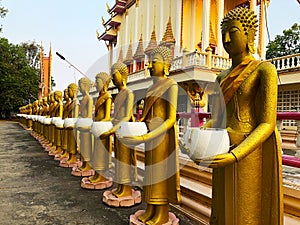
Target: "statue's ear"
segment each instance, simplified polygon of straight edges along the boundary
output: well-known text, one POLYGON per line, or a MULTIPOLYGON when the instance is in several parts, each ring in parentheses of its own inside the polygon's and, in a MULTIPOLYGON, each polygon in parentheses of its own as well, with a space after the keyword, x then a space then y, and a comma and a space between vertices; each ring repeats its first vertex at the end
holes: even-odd
POLYGON ((255 42, 255 36, 256 30, 254 29, 249 29, 248 34, 248 48, 250 53, 253 54, 256 52, 255 44, 254 40, 255 42))
POLYGON ((169 67, 166 63, 164 66, 164 73, 167 77, 169 74, 169 67))

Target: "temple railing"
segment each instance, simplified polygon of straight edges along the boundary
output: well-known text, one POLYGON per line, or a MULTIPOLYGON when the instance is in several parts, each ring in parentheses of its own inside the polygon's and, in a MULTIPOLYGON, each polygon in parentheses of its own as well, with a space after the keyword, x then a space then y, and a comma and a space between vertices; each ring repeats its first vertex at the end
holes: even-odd
POLYGON ((296 69, 299 68, 300 70, 300 54, 292 54, 294 55, 289 55, 281 57, 279 57, 272 59, 266 61, 268 61, 272 62, 275 66, 278 72, 279 71, 292 69, 296 69))

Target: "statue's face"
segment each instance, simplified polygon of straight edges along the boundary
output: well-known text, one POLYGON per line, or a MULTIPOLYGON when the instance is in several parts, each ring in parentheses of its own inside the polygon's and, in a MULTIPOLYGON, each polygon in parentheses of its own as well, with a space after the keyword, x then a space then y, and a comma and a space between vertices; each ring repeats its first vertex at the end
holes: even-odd
POLYGON ((116 69, 112 75, 112 79, 113 83, 116 87, 121 87, 122 85, 122 77, 121 73, 117 70, 116 69))
POLYGON ((95 80, 95 86, 97 90, 97 91, 101 91, 102 90, 104 85, 102 79, 99 78, 95 80))
POLYGON ((163 76, 164 74, 164 67, 165 65, 164 60, 162 56, 160 54, 156 53, 151 60, 148 69, 149 67, 151 76, 163 76))
POLYGON ((239 21, 235 20, 230 20, 232 21, 225 22, 222 26, 222 40, 224 48, 229 55, 230 58, 240 55, 245 52, 246 54, 248 47, 247 49, 248 38, 244 31, 244 29, 242 25, 239 21))

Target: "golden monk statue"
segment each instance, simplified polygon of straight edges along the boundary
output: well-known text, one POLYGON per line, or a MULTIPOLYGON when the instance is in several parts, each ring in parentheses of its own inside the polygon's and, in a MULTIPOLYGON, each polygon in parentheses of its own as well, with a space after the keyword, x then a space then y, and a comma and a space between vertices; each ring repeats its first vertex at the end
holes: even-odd
MULTIPOLYGON (((67 158, 69 157, 69 154, 67 150, 68 138, 68 134, 66 129, 62 129, 62 133, 61 144, 62 153, 57 157, 58 159, 67 158)), ((62 119, 68 118, 68 108, 71 103, 71 100, 68 93, 68 89, 67 87, 64 91, 64 95, 63 97, 64 101, 63 106, 63 112, 62 119)))
MULTIPOLYGON (((113 128, 99 136, 101 140, 105 139, 109 136, 115 133, 118 129, 122 121, 128 122, 129 121, 133 121, 133 112, 134 96, 131 90, 127 89, 127 80, 128 70, 126 65, 122 63, 114 63, 111 68, 111 74, 114 85, 118 88, 119 92, 114 100, 114 117, 112 121, 113 125, 113 128)), ((116 161, 115 166, 115 180, 118 185, 117 189, 112 192, 115 196, 119 198, 128 196, 132 195, 131 181, 132 183, 131 175, 132 170, 131 165, 135 163, 134 150, 126 146, 121 142, 118 139, 115 134, 114 139, 114 149, 116 161)))
MULTIPOLYGON (((49 97, 49 114, 50 118, 51 118, 55 117, 55 113, 54 108, 55 108, 57 103, 56 102, 54 98, 54 92, 51 92, 48 97, 49 97)), ((54 145, 54 140, 55 134, 54 129, 54 125, 51 123, 49 127, 49 147, 53 147, 54 145)))
MULTIPOLYGON (((62 92, 58 90, 57 89, 54 93, 55 106, 53 109, 53 117, 55 117, 62 118, 63 112, 62 94, 62 92)), ((56 147, 56 149, 52 152, 52 156, 53 155, 61 153, 61 129, 57 128, 54 124, 54 144, 56 147)))
MULTIPOLYGON (((67 118, 76 118, 78 117, 79 109, 77 97, 78 86, 74 83, 71 83, 68 87, 68 95, 70 99, 70 103, 66 108, 66 114, 67 118)), ((78 151, 77 150, 76 136, 76 132, 73 128, 75 127, 69 127, 71 128, 66 128, 67 132, 68 141, 67 150, 69 157, 67 161, 65 162, 68 164, 72 164, 77 162, 77 155, 78 151)))
MULTIPOLYGON (((92 149, 92 137, 90 132, 90 128, 86 127, 88 128, 79 127, 80 148, 79 146, 81 156, 82 166, 78 168, 78 170, 83 171, 91 170, 92 169, 90 164, 92 149)), ((92 120, 93 101, 89 93, 91 86, 91 82, 88 78, 84 77, 80 79, 78 83, 79 89, 82 95, 82 99, 80 101, 79 112, 79 119, 82 118, 89 118, 92 120)))
POLYGON ((180 195, 179 164, 177 144, 178 138, 176 124, 176 114, 178 87, 176 82, 168 77, 172 59, 172 55, 170 49, 166 47, 158 47, 152 51, 149 66, 150 74, 153 80, 153 84, 147 91, 143 113, 140 120, 145 122, 149 131, 146 135, 122 138, 121 141, 130 144, 137 144, 145 142, 145 161, 144 196, 144 200, 147 204, 147 209, 138 219, 146 224, 163 224, 168 222, 169 218, 169 203, 179 204, 180 200, 180 195))
MULTIPOLYGON (((252 55, 255 51, 255 36, 257 24, 256 14, 246 8, 235 8, 226 15, 221 23, 223 45, 232 60, 231 68, 221 73, 217 78, 226 105, 225 109, 220 109, 219 113, 226 114, 226 128, 229 135, 231 148, 229 153, 222 154, 202 160, 201 165, 213 167, 213 184, 211 224, 224 225, 238 225, 242 224, 257 225, 283 225, 283 202, 281 156, 281 150, 278 132, 276 128, 277 92, 277 73, 275 68, 271 63, 255 60, 252 55)), ((212 120, 205 127, 215 126, 216 121, 212 120)))
MULTIPOLYGON (((101 139, 97 138, 94 143, 93 160, 93 168, 95 172, 94 176, 90 177, 89 181, 93 183, 104 182, 107 180, 104 173, 111 165, 109 165, 111 161, 111 157, 112 145, 111 134, 105 138, 101 139)), ((112 98, 108 91, 108 87, 111 79, 109 75, 104 72, 100 72, 102 73, 97 74, 95 78, 95 85, 98 92, 99 90, 99 95, 95 104, 95 111, 94 120, 95 122, 102 121, 102 122, 106 121, 110 121, 110 114, 111 110, 112 98)))

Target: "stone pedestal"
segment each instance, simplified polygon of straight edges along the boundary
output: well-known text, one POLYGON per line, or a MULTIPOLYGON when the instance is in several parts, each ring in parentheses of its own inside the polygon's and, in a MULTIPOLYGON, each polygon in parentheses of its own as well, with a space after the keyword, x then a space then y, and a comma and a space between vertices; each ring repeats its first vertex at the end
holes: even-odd
POLYGON ((83 176, 81 177, 86 176, 84 177, 89 176, 93 176, 95 173, 96 172, 92 169, 83 171, 78 168, 80 167, 73 167, 72 169, 72 173, 70 173, 74 176, 83 176))
POLYGON ((81 163, 83 162, 79 161, 72 163, 67 163, 67 159, 62 159, 60 162, 59 166, 65 168, 74 168, 74 167, 76 168, 81 166, 83 164, 81 163))
POLYGON ((84 177, 81 182, 81 187, 87 189, 94 189, 101 190, 109 188, 113 185, 112 179, 110 176, 105 182, 101 182, 93 183, 89 181, 89 178, 85 177, 84 177))
MULTIPOLYGON (((146 224, 138 220, 138 217, 144 213, 144 210, 139 210, 134 214, 130 215, 130 225, 144 225, 146 224)), ((179 220, 173 213, 169 212, 169 221, 166 223, 162 225, 179 225, 179 220)))
POLYGON ((137 204, 141 203, 141 192, 138 190, 133 190, 132 188, 132 195, 130 196, 123 197, 119 198, 113 195, 112 191, 117 190, 115 189, 111 190, 108 190, 103 193, 103 202, 110 206, 115 207, 130 207, 137 204))

